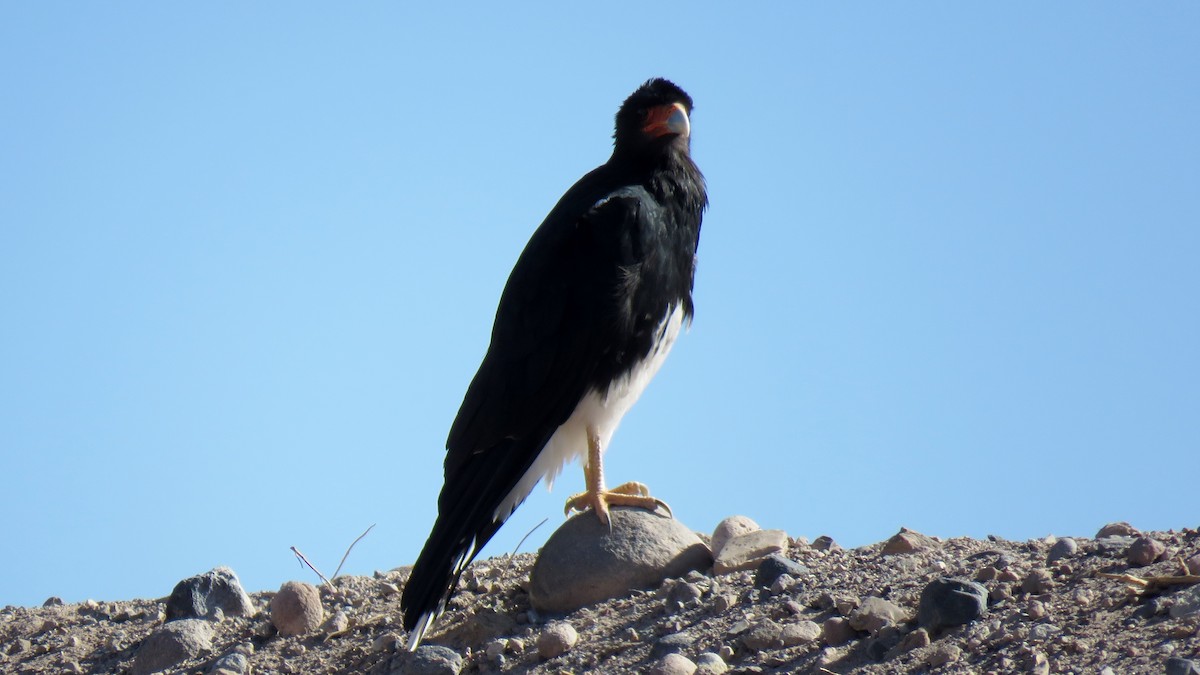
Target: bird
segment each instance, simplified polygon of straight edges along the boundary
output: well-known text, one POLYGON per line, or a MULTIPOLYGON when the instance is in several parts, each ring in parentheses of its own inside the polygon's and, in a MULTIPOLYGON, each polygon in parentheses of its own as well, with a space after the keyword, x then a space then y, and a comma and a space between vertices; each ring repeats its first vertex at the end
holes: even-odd
POLYGON ((568 499, 565 512, 593 510, 602 523, 610 525, 609 506, 667 507, 638 482, 605 488, 601 459, 620 421, 661 366, 685 323, 689 325, 694 311, 692 294, 702 218, 708 204, 706 182, 691 156, 692 98, 667 78, 651 78, 626 97, 616 114, 612 156, 569 188, 531 236, 509 276, 498 305, 486 354, 469 386, 449 432, 436 520, 404 586, 401 605, 409 650, 415 650, 452 595, 465 568, 544 477, 550 487, 567 463, 582 458, 586 490, 568 499))

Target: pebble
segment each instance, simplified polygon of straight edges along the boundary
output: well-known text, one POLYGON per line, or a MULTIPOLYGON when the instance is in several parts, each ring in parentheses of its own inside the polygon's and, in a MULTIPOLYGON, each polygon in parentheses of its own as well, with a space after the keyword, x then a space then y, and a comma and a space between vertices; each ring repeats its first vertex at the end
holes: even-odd
POLYGON ((270 602, 271 621, 281 635, 290 636, 303 635, 319 628, 324 620, 324 612, 319 592, 315 586, 304 582, 294 581, 286 581, 272 598, 270 602))
POLYGON ((750 629, 741 636, 742 644, 751 651, 758 651, 777 648, 781 646, 782 626, 771 619, 763 619, 753 624, 750 629))
POLYGON ((55 596, 51 596, 43 602, 42 607, 48 607, 63 606, 64 602, 61 597, 55 596))
POLYGON ((693 636, 687 633, 674 633, 665 636, 656 641, 651 648, 650 658, 660 658, 669 654, 686 652, 693 647, 695 640, 693 636))
POLYGON ((898 625, 907 620, 907 612, 895 604, 885 599, 873 596, 868 596, 862 600, 858 608, 853 611, 848 618, 850 627, 858 631, 865 631, 874 634, 887 625, 898 625))
POLYGON ((760 530, 762 529, 756 522, 746 516, 736 515, 723 519, 715 528, 711 536, 710 547, 714 556, 718 555, 728 541, 737 536, 760 530))
POLYGON ((814 550, 823 551, 834 551, 841 550, 841 547, 834 541, 832 537, 825 535, 817 537, 812 543, 811 546, 814 550))
POLYGON ((1069 537, 1065 537, 1057 540, 1051 547, 1047 557, 1048 562, 1054 562, 1061 559, 1074 556, 1078 551, 1078 544, 1075 539, 1069 537))
POLYGON ((648 671, 652 675, 692 675, 697 672, 697 664, 681 654, 675 653, 670 653, 658 660, 648 671))
POLYGON ((1151 537, 1141 536, 1136 539, 1126 552, 1126 559, 1131 566, 1140 567, 1152 564, 1164 555, 1166 551, 1165 545, 1151 537))
POLYGON ((756 586, 765 588, 770 587, 782 576, 787 575, 795 579, 809 572, 807 567, 778 553, 774 553, 765 557, 759 564, 755 572, 754 582, 756 586))
POLYGON ((881 551, 882 555, 893 555, 911 553, 923 550, 937 548, 938 544, 931 538, 918 532, 912 531, 902 527, 899 532, 888 540, 881 551))
POLYGON ((1193 660, 1176 657, 1168 658, 1165 664, 1165 675, 1200 675, 1200 664, 1193 660))
POLYGON ((1185 590, 1177 592, 1174 597, 1176 602, 1169 608, 1169 613, 1172 618, 1178 618, 1198 613, 1200 613, 1200 585, 1194 585, 1185 590))
POLYGON ((719 614, 723 613, 732 607, 736 606, 737 602, 737 597, 731 594, 723 594, 714 598, 712 602, 712 608, 714 613, 719 614))
POLYGON ((918 628, 903 637, 896 650, 901 653, 928 646, 932 643, 928 631, 924 628, 918 628))
POLYGON ((327 635, 339 633, 346 630, 349 626, 349 619, 345 612, 341 610, 337 610, 325 620, 321 627, 321 631, 327 635))
POLYGON ((1040 601, 1036 600, 1032 600, 1027 604, 1026 613, 1029 618, 1034 621, 1040 620, 1048 614, 1044 604, 1040 601))
POLYGON ((210 672, 214 674, 221 673, 222 675, 246 673, 249 666, 249 662, 245 654, 237 652, 232 652, 224 655, 214 661, 211 667, 210 672))
POLYGON ((167 601, 165 610, 167 621, 192 618, 212 618, 219 612, 226 616, 252 616, 255 612, 252 600, 246 593, 234 571, 227 567, 218 567, 208 572, 185 579, 177 583, 167 601))
POLYGON ((402 636, 398 633, 394 631, 388 631, 376 637, 372 643, 371 652, 376 653, 386 652, 388 653, 395 652, 399 650, 404 641, 402 636))
POLYGON ((786 532, 779 530, 759 530, 731 537, 724 545, 715 559, 713 566, 714 573, 719 575, 735 571, 755 569, 768 556, 785 551, 788 545, 788 538, 786 532))
POLYGON ((948 577, 940 577, 927 584, 921 594, 918 607, 918 623, 931 632, 937 632, 944 628, 967 624, 985 615, 987 611, 988 590, 977 583, 958 578, 948 577))
POLYGON ((851 640, 856 638, 857 634, 849 624, 848 620, 842 617, 833 617, 823 622, 822 627, 822 636, 826 644, 832 647, 837 647, 845 644, 851 640))
POLYGON ((391 675, 457 675, 463 669, 463 658, 454 650, 443 646, 429 645, 422 645, 410 654, 402 654, 399 658, 399 668, 393 669, 391 675))
POLYGON ((934 668, 959 661, 962 655, 962 649, 956 645, 950 644, 941 644, 931 652, 925 661, 929 666, 934 668))
POLYGON ((537 646, 539 657, 544 660, 552 659, 570 651, 578 641, 578 634, 576 630, 571 624, 564 622, 555 622, 547 625, 537 639, 537 646))
POLYGON ((145 639, 139 648, 130 671, 131 675, 148 675, 155 672, 172 668, 183 661, 199 656, 210 650, 213 636, 212 623, 201 619, 179 619, 165 624, 145 639))
POLYGON ((494 661, 500 659, 505 653, 507 646, 507 641, 502 639, 497 639, 488 643, 485 648, 485 653, 488 658, 494 661))
POLYGON ((781 632, 780 639, 784 647, 791 647, 812 642, 820 638, 822 630, 820 625, 810 620, 806 620, 796 623, 785 625, 781 632))
POLYGON ((697 667, 695 673, 698 675, 719 675, 726 672, 728 669, 726 662, 718 654, 711 652, 706 652, 699 655, 696 660, 697 667))
POLYGON ((1115 536, 1122 536, 1135 537, 1141 534, 1139 531, 1127 522, 1115 522, 1104 525, 1095 536, 1096 539, 1115 536))
POLYGON ((1185 565, 1188 574, 1196 575, 1200 575, 1200 553, 1199 553, 1192 556, 1186 560, 1185 565))
POLYGON ((687 582, 673 584, 668 593, 668 600, 681 606, 687 606, 692 603, 699 600, 703 595, 703 591, 698 585, 687 582))
POLYGON ((1116 557, 1123 556, 1127 550, 1135 541, 1135 537, 1113 535, 1113 536, 1102 537, 1094 540, 1095 549, 1097 554, 1108 557, 1116 557))
POLYGON ((1047 592, 1055 585, 1050 572, 1043 568, 1035 568, 1030 571, 1021 583, 1021 588, 1023 592, 1030 594, 1041 594, 1047 592))

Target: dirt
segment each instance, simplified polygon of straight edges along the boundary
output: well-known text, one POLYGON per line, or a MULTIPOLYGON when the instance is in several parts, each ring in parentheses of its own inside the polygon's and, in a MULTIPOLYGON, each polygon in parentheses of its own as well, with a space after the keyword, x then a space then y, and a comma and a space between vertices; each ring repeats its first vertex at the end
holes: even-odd
MULTIPOLYGON (((1170 659, 1200 660, 1200 613, 1179 611, 1199 588, 1185 566, 1200 560, 1200 530, 1145 533, 1162 547, 1155 563, 1134 566, 1129 559, 1134 538, 1075 538, 1078 550, 1050 562, 1053 539, 1024 541, 921 538, 922 550, 884 555, 885 542, 849 550, 793 539, 786 555, 808 569, 769 588, 756 587, 753 570, 716 576, 700 573, 558 617, 543 616, 530 607, 526 588, 534 553, 474 562, 446 613, 435 625, 426 643, 451 648, 462 658, 461 673, 655 672, 666 653, 677 651, 689 660, 718 669, 711 652, 733 673, 1017 673, 1165 673, 1170 659), (916 624, 918 601, 927 583, 943 575, 979 581, 989 593, 987 613, 969 624, 930 634, 916 624), (849 631, 838 617, 849 617, 871 597, 887 599, 905 615, 875 631, 849 631), (579 639, 567 652, 547 660, 538 654, 537 640, 549 625, 562 620, 574 627, 579 639), (794 624, 786 647, 773 635, 794 624), (825 628, 815 637, 801 629, 808 621, 825 628), (845 645, 831 646, 838 627, 847 632, 845 645), (1136 580, 1157 580, 1143 588, 1136 580)), ((409 572, 402 568, 373 577, 341 577, 320 592, 327 617, 341 615, 309 635, 283 637, 271 625, 268 592, 251 594, 258 612, 252 617, 224 617, 215 623, 211 648, 178 664, 171 672, 210 673, 218 658, 238 650, 249 667, 221 673, 386 673, 412 671, 400 624, 399 592, 409 572)), ((163 624, 165 599, 6 608, 0 611, 0 673, 129 673, 142 642, 163 624)), ((1174 661, 1169 668, 1188 668, 1188 662, 1174 661)))

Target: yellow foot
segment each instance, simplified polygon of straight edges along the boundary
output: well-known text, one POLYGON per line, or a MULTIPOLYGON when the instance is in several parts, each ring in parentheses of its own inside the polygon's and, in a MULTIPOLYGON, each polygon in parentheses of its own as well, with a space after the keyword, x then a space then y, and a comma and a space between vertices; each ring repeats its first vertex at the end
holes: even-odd
POLYGON ((591 508, 603 524, 610 525, 609 506, 631 506, 653 511, 662 508, 673 518, 671 510, 665 502, 651 496, 648 488, 643 483, 629 482, 607 490, 585 492, 574 495, 567 500, 564 510, 565 515, 574 510, 581 511, 591 508))

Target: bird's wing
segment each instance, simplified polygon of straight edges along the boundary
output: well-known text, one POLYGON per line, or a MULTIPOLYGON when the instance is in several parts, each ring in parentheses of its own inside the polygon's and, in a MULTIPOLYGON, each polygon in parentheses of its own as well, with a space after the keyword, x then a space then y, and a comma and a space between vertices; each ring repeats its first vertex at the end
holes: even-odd
MULTIPOLYGON (((593 383, 596 371, 622 347, 621 332, 628 324, 625 282, 644 254, 645 228, 655 222, 656 203, 642 188, 628 188, 614 193, 587 208, 564 209, 562 201, 535 233, 516 264, 501 297, 489 350, 472 382, 450 432, 438 518, 407 583, 402 601, 405 628, 414 632, 411 644, 416 644, 432 619, 440 614, 463 569, 495 533, 510 513, 497 513, 559 426, 565 422, 593 383)), ((516 495, 513 508, 528 495, 516 495)))

